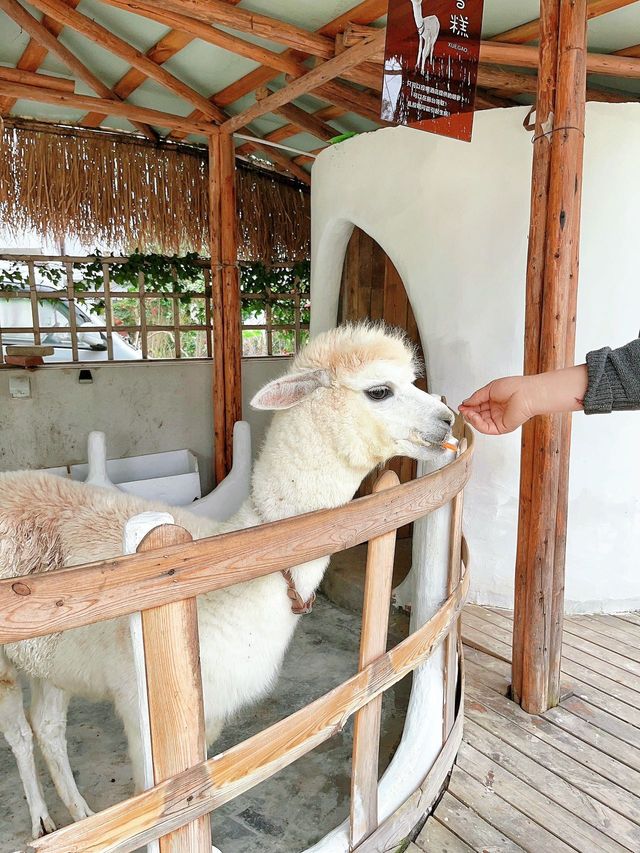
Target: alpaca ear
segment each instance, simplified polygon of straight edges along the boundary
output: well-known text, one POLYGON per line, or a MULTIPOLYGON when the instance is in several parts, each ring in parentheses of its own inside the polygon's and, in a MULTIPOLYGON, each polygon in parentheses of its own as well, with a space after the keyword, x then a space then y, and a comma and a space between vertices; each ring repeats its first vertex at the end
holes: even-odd
POLYGON ((290 408, 303 400, 320 387, 328 387, 330 383, 326 370, 316 370, 307 372, 283 376, 265 385, 251 400, 251 406, 256 409, 265 410, 280 410, 290 408))

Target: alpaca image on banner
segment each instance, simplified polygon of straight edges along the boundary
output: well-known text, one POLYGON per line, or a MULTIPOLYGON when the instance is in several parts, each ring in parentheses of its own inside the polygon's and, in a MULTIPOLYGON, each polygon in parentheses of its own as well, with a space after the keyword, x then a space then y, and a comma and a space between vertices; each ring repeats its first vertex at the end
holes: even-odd
POLYGON ((418 34, 418 50, 415 67, 423 75, 428 56, 430 64, 433 64, 434 49, 440 30, 440 23, 439 18, 435 15, 422 16, 422 0, 410 0, 413 10, 413 14, 418 34))

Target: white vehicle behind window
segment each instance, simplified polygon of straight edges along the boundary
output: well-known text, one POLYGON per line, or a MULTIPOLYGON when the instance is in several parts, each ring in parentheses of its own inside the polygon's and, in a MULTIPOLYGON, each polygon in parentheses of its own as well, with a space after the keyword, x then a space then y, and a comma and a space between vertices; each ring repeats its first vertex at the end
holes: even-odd
MULTIPOLYGON (((65 295, 57 299, 38 299, 38 310, 41 344, 54 346, 54 354, 43 359, 47 363, 72 361, 71 333, 60 326, 69 328, 70 307, 65 295)), ((2 336, 3 355, 7 345, 25 345, 34 344, 34 332, 18 332, 14 329, 33 328, 31 297, 29 289, 22 289, 15 291, 21 296, 13 297, 0 296, 0 329, 2 336)), ((103 321, 77 305, 75 309, 79 362, 107 361, 108 353, 106 333, 92 330, 95 325, 104 326, 103 321)), ((142 359, 142 353, 128 342, 114 328, 113 339, 113 361, 142 359)), ((55 293, 57 289, 44 285, 38 285, 38 292, 55 293)))

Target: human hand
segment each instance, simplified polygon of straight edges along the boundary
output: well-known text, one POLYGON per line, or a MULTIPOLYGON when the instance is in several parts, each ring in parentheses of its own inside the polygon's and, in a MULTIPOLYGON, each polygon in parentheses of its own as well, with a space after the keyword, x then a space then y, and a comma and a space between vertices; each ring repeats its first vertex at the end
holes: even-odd
POLYGON ((512 376, 494 380, 478 390, 463 402, 459 407, 459 411, 476 430, 487 435, 498 435, 511 432, 537 413, 534 406, 536 396, 535 389, 536 376, 512 376))

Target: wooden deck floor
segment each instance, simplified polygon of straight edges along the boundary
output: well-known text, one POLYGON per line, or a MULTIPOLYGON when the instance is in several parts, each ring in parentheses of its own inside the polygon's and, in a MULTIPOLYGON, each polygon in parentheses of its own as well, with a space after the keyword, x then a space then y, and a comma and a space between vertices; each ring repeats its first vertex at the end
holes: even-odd
POLYGON ((469 605, 463 617, 466 669, 466 700, 464 740, 448 788, 436 810, 407 852, 454 853, 477 851, 484 853, 527 851, 534 853, 569 853, 573 851, 640 851, 640 614, 571 617, 565 620, 563 659, 563 680, 569 693, 560 706, 540 716, 530 716, 505 697, 510 683, 511 617, 510 612, 469 605))

